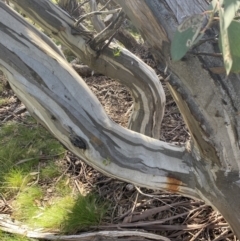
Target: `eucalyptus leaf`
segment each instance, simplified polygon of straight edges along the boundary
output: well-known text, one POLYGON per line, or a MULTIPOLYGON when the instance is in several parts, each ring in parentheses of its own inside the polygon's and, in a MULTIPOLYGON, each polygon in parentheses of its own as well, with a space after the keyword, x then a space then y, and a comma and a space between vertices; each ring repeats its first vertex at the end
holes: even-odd
POLYGON ((224 20, 224 28, 227 29, 234 18, 238 9, 239 9, 240 3, 240 1, 238 0, 225 0, 223 1, 224 7, 224 12, 223 16, 224 20))
POLYGON ((199 35, 202 25, 204 17, 203 15, 199 14, 198 15, 194 15, 184 20, 182 24, 180 25, 175 33, 173 40, 171 44, 171 55, 173 60, 176 61, 181 59, 187 52, 196 42, 200 40, 199 35))
POLYGON ((233 62, 230 49, 230 45, 229 41, 228 30, 225 28, 224 23, 224 10, 221 8, 219 8, 220 24, 220 37, 221 41, 219 42, 220 46, 221 50, 222 49, 224 64, 226 71, 226 72, 228 76, 230 72, 232 67, 233 62))
POLYGON ((194 34, 191 29, 189 29, 183 32, 176 31, 175 35, 174 36, 173 40, 171 44, 171 55, 173 60, 176 61, 180 60, 187 52, 190 48, 190 46, 187 46, 187 41, 192 38, 194 34))
POLYGON ((232 21, 232 22, 229 27, 228 30, 229 41, 231 54, 232 56, 233 62, 231 71, 234 72, 240 72, 240 22, 236 21, 232 21))
POLYGON ((211 4, 209 5, 213 8, 211 10, 215 9, 216 7, 218 9, 217 5, 219 4, 220 7, 222 5, 224 0, 212 0, 211 4))
MULTIPOLYGON (((227 31, 228 33, 230 50, 232 58, 233 64, 232 62, 231 72, 239 73, 240 71, 240 23, 237 21, 232 21, 227 31)), ((219 46, 222 51, 222 39, 220 36, 219 41, 219 46)))

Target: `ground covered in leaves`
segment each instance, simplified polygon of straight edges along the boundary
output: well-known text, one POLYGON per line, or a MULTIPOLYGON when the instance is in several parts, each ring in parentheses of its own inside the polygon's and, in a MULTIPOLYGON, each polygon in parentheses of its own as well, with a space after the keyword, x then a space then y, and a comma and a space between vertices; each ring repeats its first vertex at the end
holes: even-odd
MULTIPOLYGON (((45 230, 64 232, 74 234, 80 231, 113 230, 136 230, 149 232, 162 235, 173 241, 182 240, 190 241, 197 240, 208 241, 231 240, 237 240, 231 231, 228 225, 219 213, 201 201, 192 200, 177 194, 156 190, 152 190, 136 187, 129 183, 125 183, 112 178, 107 177, 93 169, 71 153, 65 150, 57 144, 49 149, 50 144, 46 143, 50 136, 46 137, 43 130, 38 131, 39 125, 32 120, 24 106, 16 97, 5 81, 2 75, 0 81, 0 134, 6 131, 6 124, 10 128, 5 136, 1 136, 0 142, 1 148, 7 149, 7 144, 12 139, 22 135, 19 128, 11 127, 12 123, 25 127, 30 131, 35 132, 31 142, 25 143, 23 138, 21 142, 21 149, 28 149, 28 155, 24 152, 24 156, 15 156, 13 165, 22 166, 16 169, 26 179, 19 178, 20 181, 10 188, 6 183, 11 183, 11 173, 4 177, 3 170, 4 159, 0 157, 1 173, 0 182, 0 228, 3 224, 5 215, 10 215, 20 221, 31 223, 38 219, 38 227, 42 225, 45 230), (64 197, 69 205, 74 200, 75 204, 83 205, 79 199, 90 196, 85 202, 93 204, 85 207, 94 211, 93 222, 81 220, 80 224, 70 214, 67 224, 65 220, 58 220, 60 223, 47 227, 45 219, 49 221, 52 214, 67 209, 60 204, 64 197), (33 206, 32 212, 35 219, 23 218, 22 207, 33 206), (51 208, 51 204, 55 204, 55 209, 40 215, 35 215, 41 210, 51 208), (34 152, 34 146, 39 139, 43 144, 34 152), (27 200, 34 204, 26 202, 25 197, 30 193, 27 200), (20 207, 13 204, 20 200, 24 201, 17 203, 20 207), (29 190, 25 194, 23 190, 29 190), (45 215, 43 219, 39 218, 45 215)), ((111 118, 122 126, 127 127, 128 118, 131 112, 132 100, 131 96, 126 88, 113 80, 101 75, 93 75, 84 79, 91 89, 96 95, 111 118)), ((189 133, 173 100, 165 86, 163 79, 162 81, 167 99, 166 108, 161 133, 161 140, 174 143, 183 143, 189 139, 189 133)), ((153 60, 146 47, 141 47, 135 52, 139 56, 161 75, 158 71, 153 60)), ((80 213, 85 211, 71 204, 68 208, 73 213, 80 213)), ((8 238, 5 233, 0 234, 1 240, 7 241, 14 240, 23 241, 19 238, 8 238)), ((91 212, 86 212, 85 217, 91 215, 91 212)), ((10 156, 12 152, 10 148, 8 153, 10 156)))

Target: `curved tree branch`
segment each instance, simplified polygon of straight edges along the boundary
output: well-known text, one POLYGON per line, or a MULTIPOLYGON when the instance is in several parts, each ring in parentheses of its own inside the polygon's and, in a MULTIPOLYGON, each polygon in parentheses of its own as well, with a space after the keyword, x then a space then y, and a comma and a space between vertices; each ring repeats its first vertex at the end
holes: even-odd
POLYGON ((112 237, 116 241, 124 241, 120 238, 125 237, 135 237, 138 239, 145 241, 155 240, 162 241, 171 241, 167 238, 159 235, 143 232, 137 231, 105 231, 91 232, 83 233, 75 235, 60 235, 53 233, 47 232, 41 232, 41 230, 35 230, 19 222, 14 221, 7 215, 0 215, 0 230, 11 233, 23 235, 25 237, 41 239, 45 240, 70 241, 89 241, 102 239, 107 240, 112 237))
POLYGON ((133 130, 158 139, 160 135, 160 129, 162 118, 164 113, 165 99, 165 95, 160 82, 154 71, 142 61, 130 52, 122 48, 120 56, 114 57, 113 53, 116 46, 112 45, 107 48, 96 59, 96 53, 91 49, 87 43, 92 38, 89 38, 89 34, 85 34, 85 30, 78 31, 74 26, 74 21, 69 16, 64 14, 62 10, 47 0, 37 1, 39 0, 24 0, 20 1, 14 0, 10 0, 25 13, 35 22, 39 24, 45 31, 52 35, 75 53, 81 60, 83 62, 96 72, 101 73, 119 81, 122 84, 129 88, 135 103, 128 127, 133 130), (76 35, 73 35, 73 30, 76 35))
MULTIPOLYGON (((192 141, 188 147, 179 147, 167 144, 121 127, 109 119, 99 102, 82 80, 67 63, 36 31, 32 31, 28 24, 0 1, 0 14, 1 18, 0 33, 0 68, 5 72, 14 91, 25 104, 31 113, 53 133, 67 148, 91 165, 102 172, 114 177, 146 187, 175 191, 191 197, 200 198, 218 209, 229 223, 236 234, 240 237, 240 221, 239 217, 240 209, 240 163, 239 158, 240 114, 240 87, 239 76, 231 74, 226 82, 224 76, 212 74, 211 67, 222 65, 221 60, 207 56, 199 56, 187 55, 183 61, 173 62, 169 57, 170 43, 173 37, 173 32, 184 15, 198 13, 207 7, 204 1, 196 0, 186 0, 180 9, 177 0, 151 0, 133 1, 123 0, 119 2, 125 11, 146 38, 154 51, 154 56, 159 60, 165 60, 171 74, 169 79, 168 86, 178 105, 191 133, 192 141)), ((111 55, 111 47, 107 48, 97 59, 93 58, 95 53, 85 42, 91 39, 90 34, 83 29, 73 29, 73 21, 47 1, 24 0, 17 3, 29 3, 23 6, 29 11, 31 16, 79 54, 86 62, 90 62, 97 69, 102 68, 107 73, 113 74, 113 70, 119 74, 124 75, 121 79, 127 82, 126 75, 132 81, 130 87, 142 94, 140 101, 147 97, 146 92, 152 96, 161 89, 157 84, 153 84, 155 80, 154 73, 123 49, 120 57, 115 59, 111 55), (145 82, 135 80, 140 73, 152 81, 145 91, 143 87, 145 82), (130 67, 124 65, 124 59, 130 63, 130 67), (73 30, 81 36, 72 36, 73 30)), ((213 52, 218 48, 207 42, 193 49, 197 52, 204 51, 213 52)), ((210 38, 216 33, 214 28, 206 32, 206 37, 210 38)), ((156 102, 151 102, 154 106, 153 111, 156 107, 156 102)), ((148 123, 149 119, 145 122, 141 118, 141 123, 148 123)), ((157 100, 151 97, 151 101, 157 100)))
POLYGON ((41 232, 41 230, 33 230, 29 227, 19 222, 13 222, 11 218, 6 215, 0 215, 0 230, 7 232, 23 235, 25 237, 41 239, 45 240, 70 241, 89 241, 102 239, 109 240, 109 237, 114 239, 116 241, 123 241, 122 237, 135 237, 138 239, 145 241, 155 240, 162 241, 171 241, 167 238, 159 235, 143 232, 137 231, 105 231, 91 232, 83 233, 76 235, 56 235, 58 234, 48 232, 48 233, 41 232))
POLYGON ((98 170, 110 176, 117 177, 125 181, 131 182, 137 185, 158 189, 160 188, 181 193, 188 196, 199 198, 192 178, 194 174, 191 170, 191 156, 184 147, 179 147, 156 140, 126 129, 118 125, 109 119, 98 100, 85 83, 63 58, 51 49, 40 37, 37 33, 33 34, 28 23, 4 4, 0 2, 1 27, 0 52, 0 67, 6 75, 13 90, 26 106, 32 115, 50 130, 52 134, 66 146, 72 152, 98 170))

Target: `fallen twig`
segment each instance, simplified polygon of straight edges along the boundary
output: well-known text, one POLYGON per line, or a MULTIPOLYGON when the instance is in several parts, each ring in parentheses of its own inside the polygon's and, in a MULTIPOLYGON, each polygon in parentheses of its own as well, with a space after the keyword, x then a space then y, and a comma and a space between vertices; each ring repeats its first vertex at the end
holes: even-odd
POLYGON ((103 238, 107 239, 108 238, 114 238, 114 240, 118 240, 115 238, 126 237, 132 237, 145 238, 148 240, 171 241, 167 238, 159 235, 143 232, 137 231, 101 231, 97 232, 85 233, 77 235, 58 235, 55 233, 45 233, 38 230, 32 230, 27 226, 21 224, 21 223, 17 222, 13 222, 8 215, 0 215, 0 229, 7 232, 23 235, 30 238, 34 238, 52 240, 59 240, 70 241, 74 240, 79 241, 86 241, 97 240, 103 238))

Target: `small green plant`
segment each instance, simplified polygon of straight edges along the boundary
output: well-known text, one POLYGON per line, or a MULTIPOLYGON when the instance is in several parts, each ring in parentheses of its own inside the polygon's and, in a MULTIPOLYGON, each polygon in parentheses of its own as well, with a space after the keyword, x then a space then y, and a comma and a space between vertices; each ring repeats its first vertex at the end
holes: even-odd
MULTIPOLYGON (((6 123, 0 127, 0 167, 1 165, 0 174, 0 187, 12 194, 16 193, 21 188, 25 188, 28 184, 34 180, 35 176, 30 174, 37 171, 38 162, 41 157, 54 155, 53 156, 64 152, 64 148, 42 127, 38 125, 30 118, 26 119, 27 124, 12 122, 6 123)), ((48 175, 51 177, 59 172, 52 164, 49 168, 48 164, 44 170, 43 168, 43 177, 48 175)))
POLYGON ((74 198, 70 196, 66 196, 61 198, 56 198, 52 200, 52 204, 39 211, 39 213, 33 217, 31 216, 28 222, 32 225, 36 227, 40 227, 45 228, 51 230, 60 230, 65 218, 71 210, 74 205, 74 198))
POLYGON ((121 49, 118 47, 114 47, 113 49, 113 53, 114 57, 119 57, 121 54, 121 49))
POLYGON ((32 177, 22 170, 23 169, 17 168, 13 168, 9 170, 8 175, 4 176, 4 186, 10 190, 8 190, 10 193, 14 193, 19 190, 25 188, 28 183, 31 179, 32 177))
MULTIPOLYGON (((4 87, 2 82, 0 82, 0 94, 4 89, 4 87)), ((1 71, 0 73, 1 75, 1 71)))
MULTIPOLYGON (((5 98, 0 96, 0 103, 0 107, 4 105, 7 105, 9 102, 9 98, 5 98)), ((0 94, 1 96, 1 94, 4 90, 5 89, 5 85, 3 81, 0 79, 0 94)), ((2 74, 2 73, 0 70, 0 78, 2 74)))
MULTIPOLYGON (((4 105, 7 105, 9 103, 9 99, 7 98, 1 98, 0 101, 0 107, 4 105)), ((0 93, 1 91, 1 85, 0 87, 0 93)))
POLYGON ((97 225, 100 221, 106 211, 107 207, 97 196, 91 194, 91 195, 84 196, 80 195, 76 198, 70 195, 63 197, 58 197, 51 200, 51 204, 41 208, 36 205, 42 197, 42 193, 40 189, 34 188, 30 188, 25 191, 21 193, 13 203, 15 210, 13 216, 20 220, 25 221, 29 225, 36 228, 43 228, 54 231, 59 230, 66 233, 74 233, 80 230, 84 230, 91 225, 97 225))
POLYGON ((137 42, 140 42, 142 38, 142 37, 137 28, 128 20, 126 20, 126 28, 131 35, 135 38, 137 42))
POLYGON ((104 165, 107 166, 111 164, 111 160, 108 158, 106 159, 104 159, 103 162, 104 165))

